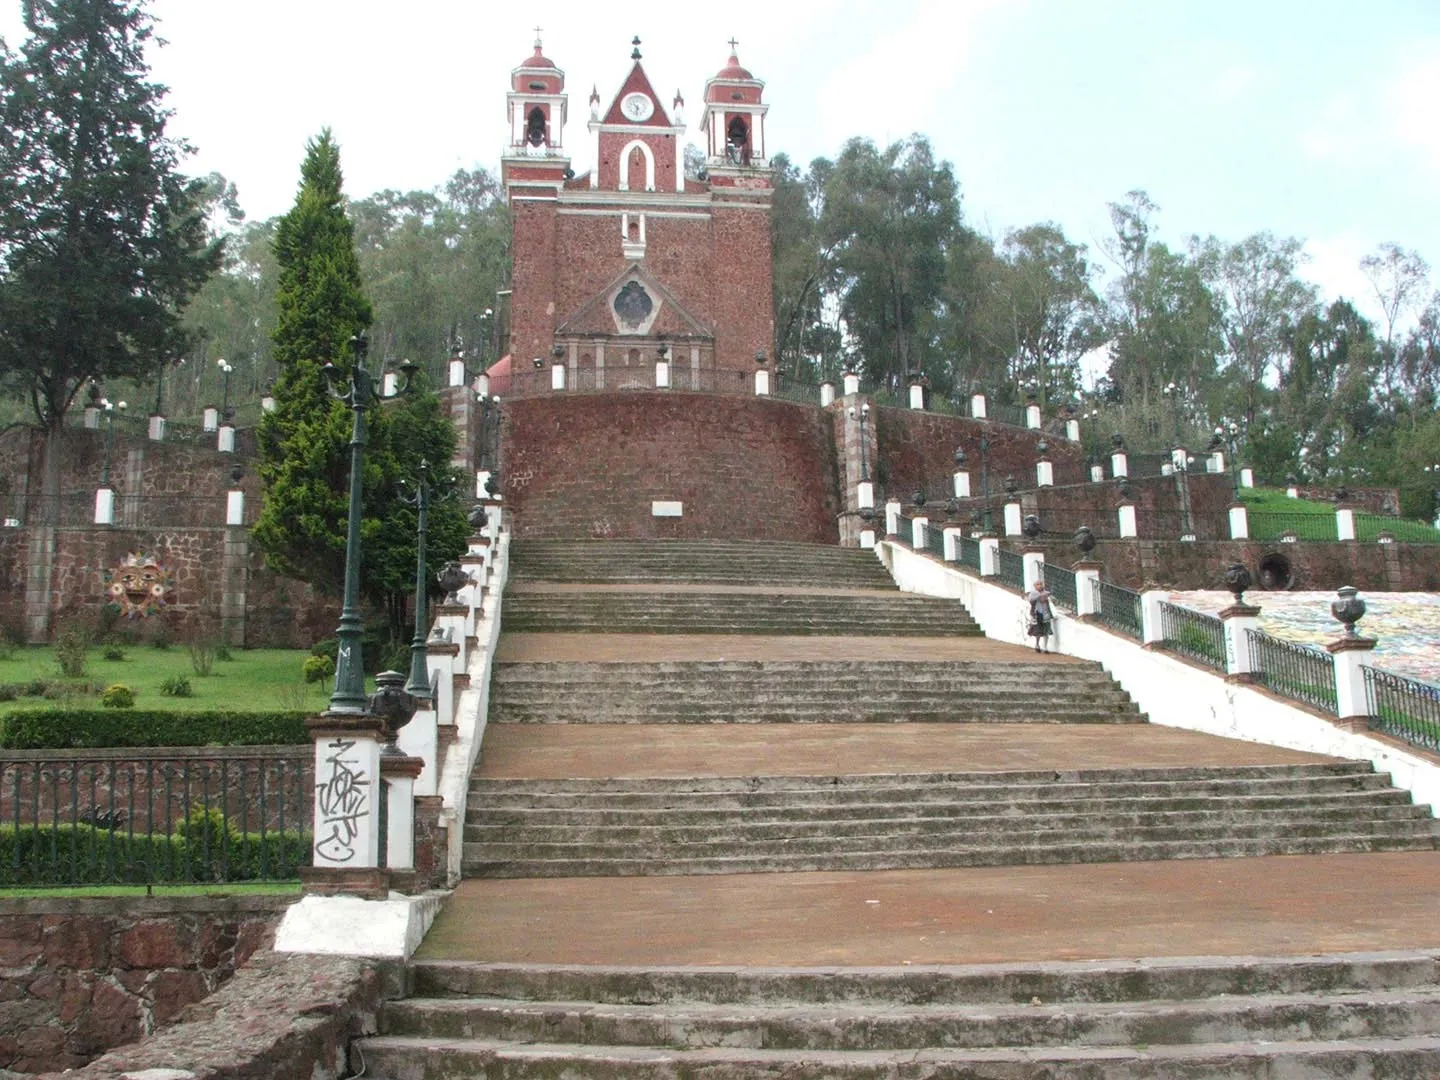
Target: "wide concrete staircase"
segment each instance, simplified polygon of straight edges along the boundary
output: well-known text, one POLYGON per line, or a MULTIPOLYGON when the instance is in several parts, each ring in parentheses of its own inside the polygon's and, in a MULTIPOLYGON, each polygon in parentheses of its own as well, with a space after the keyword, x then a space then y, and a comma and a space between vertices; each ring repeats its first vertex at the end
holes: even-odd
POLYGON ((365 1039, 353 1065, 394 1080, 458 1080, 465 1077, 708 1080, 751 1078, 889 1080, 1198 1080, 1202 1078, 1434 1078, 1440 1066, 1440 961, 1421 955, 868 969, 627 968, 435 963, 414 964, 410 999, 388 1003, 380 1016, 381 1037, 365 1039))
MULTIPOLYGON (((696 966, 658 966, 682 924, 703 935, 726 896, 743 912, 795 891, 753 885, 769 874, 822 872, 807 889, 834 890, 858 874, 857 898, 883 877, 887 906, 914 875, 1044 873, 1046 864, 1099 875, 1123 869, 1119 890, 1143 889, 1141 868, 1207 867, 1189 860, 1347 852, 1434 852, 1436 822, 1368 764, 1257 750, 1152 726, 1100 667, 978 639, 957 602, 925 601, 901 620, 925 625, 921 637, 875 626, 908 604, 869 553, 790 545, 530 541, 515 543, 485 747, 469 793, 462 886, 431 938, 465 941, 467 920, 483 922, 506 904, 506 963, 480 948, 411 963, 406 997, 383 1006, 377 1036, 355 1042, 351 1069, 375 1080, 776 1078, 1150 1080, 1440 1077, 1440 952, 1195 960, 1183 922, 1172 931, 1184 959, 877 967, 746 967, 706 958, 696 966), (673 894, 651 961, 567 962, 526 942, 585 940, 592 955, 611 931, 649 939, 647 912, 673 894), (610 899, 602 917, 575 915, 580 899, 598 891, 610 899), (561 896, 570 915, 549 920, 561 896)), ((814 955, 871 954, 861 913, 820 915, 814 955)), ((1033 903, 1054 909, 1055 946, 1065 943, 1066 878, 1054 876, 1033 903)), ((762 924, 806 941, 808 911, 787 909, 762 924)), ((984 929, 986 907, 952 910, 929 925, 984 929)), ((1297 915, 1295 953, 1317 952, 1297 915)), ((715 938, 702 955, 725 957, 727 939, 715 938)))

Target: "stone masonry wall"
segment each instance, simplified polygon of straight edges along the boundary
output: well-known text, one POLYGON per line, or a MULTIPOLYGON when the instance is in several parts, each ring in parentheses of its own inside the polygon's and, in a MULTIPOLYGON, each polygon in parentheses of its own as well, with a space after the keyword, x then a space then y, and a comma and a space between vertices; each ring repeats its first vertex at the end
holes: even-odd
POLYGON ((250 896, 222 898, 191 897, 116 899, 0 899, 0 1068, 19 1073, 41 1073, 82 1066, 105 1051, 135 1040, 178 1017, 185 1007, 209 995, 257 950, 267 947, 289 896, 250 896))
POLYGON ((507 402, 501 472, 507 506, 514 512, 516 537, 551 536, 585 538, 744 538, 836 543, 838 505, 835 452, 828 414, 816 408, 752 397, 693 393, 614 393, 536 397, 507 402), (683 517, 653 517, 652 501, 682 502, 683 517))

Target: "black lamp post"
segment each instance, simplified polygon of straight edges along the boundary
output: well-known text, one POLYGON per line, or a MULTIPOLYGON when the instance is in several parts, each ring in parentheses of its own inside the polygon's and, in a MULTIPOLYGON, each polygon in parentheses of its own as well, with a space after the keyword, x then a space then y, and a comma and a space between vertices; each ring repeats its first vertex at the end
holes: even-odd
POLYGON ((865 402, 858 407, 851 406, 849 411, 852 418, 857 420, 859 431, 859 439, 861 463, 861 481, 866 482, 870 481, 866 432, 866 424, 870 408, 869 403, 865 402))
POLYGON ((103 453, 101 487, 109 488, 110 482, 110 462, 114 439, 114 422, 117 411, 122 414, 127 409, 127 404, 124 400, 114 404, 106 399, 101 399, 100 404, 105 424, 105 430, 103 436, 103 453))
POLYGON ((230 377, 234 367, 221 357, 217 361, 217 365, 223 374, 223 385, 221 415, 222 422, 229 421, 231 412, 228 402, 228 397, 230 377))
POLYGON ((402 501, 417 508, 417 565, 415 583, 415 614, 409 675, 404 688, 412 697, 430 699, 431 691, 426 659, 427 588, 426 563, 426 545, 429 498, 429 463, 422 458, 412 497, 400 496, 402 501))
MULTIPOLYGON (((352 338, 353 361, 347 373, 328 361, 323 370, 330 394, 346 404, 353 411, 350 482, 343 605, 337 635, 339 641, 335 680, 329 711, 333 713, 364 714, 367 709, 361 651, 362 618, 359 605, 359 576, 361 561, 361 532, 364 448, 366 441, 366 413, 378 400, 374 378, 364 366, 369 344, 362 332, 352 338), (335 384, 342 379, 349 383, 347 389, 337 390, 335 384)), ((406 377, 404 391, 409 389, 416 366, 408 360, 400 367, 406 377)))
POLYGON ((988 454, 991 446, 987 435, 982 435, 978 444, 981 455, 981 473, 983 508, 983 527, 986 534, 993 530, 993 522, 990 501, 990 491, 988 467, 988 454))
POLYGON ((1215 428, 1215 435, 1218 440, 1224 439, 1228 449, 1228 458, 1227 462, 1232 483, 1232 493, 1238 496, 1239 485, 1237 453, 1239 426, 1235 421, 1222 419, 1221 424, 1215 428))

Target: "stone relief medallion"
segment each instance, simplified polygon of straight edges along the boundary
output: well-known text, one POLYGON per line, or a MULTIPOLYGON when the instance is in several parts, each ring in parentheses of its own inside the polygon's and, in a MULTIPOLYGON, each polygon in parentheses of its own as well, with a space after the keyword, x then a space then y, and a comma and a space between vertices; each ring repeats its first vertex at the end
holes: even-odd
POLYGON ((612 296, 610 306, 619 333, 642 335, 647 333, 658 317, 662 304, 646 287, 642 281, 632 278, 619 287, 612 296))
POLYGON ((160 562, 158 558, 147 553, 132 553, 125 556, 117 566, 105 572, 106 601, 115 605, 125 618, 145 618, 158 614, 167 604, 174 584, 173 575, 160 562))

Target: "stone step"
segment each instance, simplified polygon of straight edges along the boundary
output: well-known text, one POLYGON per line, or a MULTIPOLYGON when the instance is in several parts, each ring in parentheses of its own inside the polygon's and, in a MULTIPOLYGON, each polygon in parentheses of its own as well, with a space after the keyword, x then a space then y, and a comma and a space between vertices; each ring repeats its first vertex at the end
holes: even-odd
POLYGON ((661 859, 652 853, 623 858, 495 858, 482 846, 463 845, 462 869, 467 877, 513 878, 676 875, 930 869, 981 866, 1013 866, 1190 859, 1208 859, 1366 852, 1435 850, 1433 835, 1400 835, 1364 828, 1352 832, 1321 837, 1223 838, 1211 841, 1182 839, 1139 843, 1128 839, 1042 843, 1030 841, 967 846, 917 847, 908 840, 866 851, 837 851, 832 847, 816 854, 743 854, 690 858, 668 857, 661 859))
POLYGON ((1001 1080, 1194 1080, 1201 1077, 1253 1080, 1317 1078, 1432 1077, 1440 1037, 1354 1039, 1334 1042, 1290 1042, 1149 1047, 926 1049, 895 1051, 798 1051, 727 1048, 673 1049, 666 1047, 589 1047, 571 1044, 521 1044, 482 1040, 453 1040, 388 1036, 359 1040, 356 1044, 373 1080, 458 1080, 463 1077, 490 1077, 520 1080, 568 1078, 646 1080, 737 1080, 764 1076, 792 1080, 932 1080, 943 1077, 1001 1080))
POLYGON ((784 685, 866 687, 871 686, 933 684, 951 686, 1035 684, 1043 680, 1046 692, 1073 684, 1115 686, 1112 678, 1098 663, 1064 662, 1062 679, 1054 661, 1038 660, 956 659, 939 661, 836 661, 746 660, 615 662, 559 661, 500 661, 495 665, 496 677, 511 681, 577 679, 633 685, 675 685, 688 680, 710 683, 719 678, 744 678, 754 682, 765 679, 781 680, 784 685))
POLYGON ((1051 707, 1041 716, 1030 709, 987 708, 985 703, 966 703, 969 711, 960 713, 949 703, 939 705, 945 711, 921 712, 912 710, 900 716, 891 708, 868 709, 819 703, 787 708, 764 709, 739 703, 729 706, 719 702, 708 708, 639 708, 624 710, 605 707, 603 703, 575 702, 568 712, 561 706, 538 705, 528 708, 498 701, 492 708, 491 724, 675 724, 892 723, 1143 723, 1145 719, 1130 707, 1117 704, 1107 708, 1092 706, 1070 710, 1051 707))
POLYGON ((970 1049, 1001 1047, 1121 1047, 1249 1041, 1268 1042, 1362 1038, 1411 1038, 1440 1032, 1440 988, 1320 994, 1277 994, 1181 1001, 956 1005, 832 1004, 738 1004, 678 1003, 659 1010, 651 1003, 600 1003, 585 1001, 517 1001, 500 998, 420 998, 387 1003, 381 1023, 387 1035, 589 1045, 760 1048, 772 1050, 867 1051, 939 1047, 970 1049))

